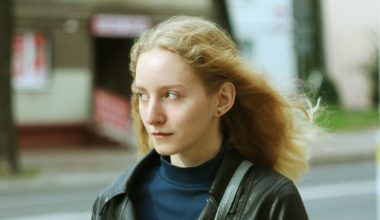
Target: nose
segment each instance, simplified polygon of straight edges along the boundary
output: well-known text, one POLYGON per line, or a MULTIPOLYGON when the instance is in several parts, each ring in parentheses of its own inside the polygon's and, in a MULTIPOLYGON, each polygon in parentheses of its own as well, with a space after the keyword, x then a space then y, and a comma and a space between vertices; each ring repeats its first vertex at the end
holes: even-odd
POLYGON ((147 122, 150 125, 157 125, 165 123, 166 119, 165 113, 162 105, 159 100, 152 99, 149 103, 146 116, 147 122))

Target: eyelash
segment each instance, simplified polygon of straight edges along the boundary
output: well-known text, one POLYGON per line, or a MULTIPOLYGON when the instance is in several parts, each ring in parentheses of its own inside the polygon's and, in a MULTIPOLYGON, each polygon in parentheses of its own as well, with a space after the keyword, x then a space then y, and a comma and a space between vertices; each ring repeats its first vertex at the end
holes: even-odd
POLYGON ((149 98, 145 93, 141 92, 136 92, 136 96, 137 96, 139 100, 145 101, 149 99, 149 98), (142 96, 147 96, 145 98, 142 96))
MULTIPOLYGON (((178 99, 179 96, 177 92, 171 91, 167 91, 169 92, 165 92, 163 96, 163 99, 167 99, 171 100, 178 99), (170 97, 170 96, 174 96, 175 97, 170 97)), ((144 101, 145 101, 149 100, 149 96, 146 93, 142 92, 136 92, 136 96, 137 96, 139 100, 144 101)))
POLYGON ((178 98, 178 94, 177 93, 172 91, 169 91, 165 93, 164 98, 167 99, 177 99, 178 98), (172 98, 168 97, 170 96, 175 96, 172 98))

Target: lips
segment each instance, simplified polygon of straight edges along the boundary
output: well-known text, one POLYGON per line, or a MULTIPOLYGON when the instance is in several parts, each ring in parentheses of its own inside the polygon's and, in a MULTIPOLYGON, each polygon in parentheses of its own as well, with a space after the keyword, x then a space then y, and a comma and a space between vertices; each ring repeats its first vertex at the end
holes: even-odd
POLYGON ((173 135, 173 133, 167 132, 154 132, 150 133, 153 134, 151 135, 158 139, 161 139, 166 138, 172 135, 173 135))

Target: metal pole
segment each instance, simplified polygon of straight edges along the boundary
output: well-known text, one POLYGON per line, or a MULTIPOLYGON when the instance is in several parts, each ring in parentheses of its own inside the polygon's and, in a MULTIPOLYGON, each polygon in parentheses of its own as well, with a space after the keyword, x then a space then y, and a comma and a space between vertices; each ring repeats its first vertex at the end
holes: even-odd
POLYGON ((213 0, 213 6, 215 9, 215 11, 217 18, 216 18, 218 23, 229 33, 232 39, 236 42, 236 38, 233 27, 232 22, 230 16, 231 16, 229 12, 228 5, 227 1, 230 1, 228 0, 213 0))
POLYGON ((0 91, 0 162, 0 167, 3 171, 15 173, 19 171, 18 154, 16 144, 12 110, 11 76, 11 47, 13 35, 13 0, 2 0, 0 3, 0 91))
MULTIPOLYGON (((376 175, 377 201, 377 219, 380 220, 380 130, 379 128, 376 137, 377 146, 376 151, 376 175)), ((380 18, 380 5, 379 3, 377 4, 378 8, 378 42, 377 47, 378 53, 379 55, 377 56, 378 62, 377 60, 379 67, 380 65, 380 18)), ((380 96, 379 94, 378 111, 378 116, 380 116, 380 96)), ((378 76, 379 74, 378 80, 380 80, 380 68, 378 68, 378 76)), ((378 91, 380 95, 380 84, 379 82, 378 91)))

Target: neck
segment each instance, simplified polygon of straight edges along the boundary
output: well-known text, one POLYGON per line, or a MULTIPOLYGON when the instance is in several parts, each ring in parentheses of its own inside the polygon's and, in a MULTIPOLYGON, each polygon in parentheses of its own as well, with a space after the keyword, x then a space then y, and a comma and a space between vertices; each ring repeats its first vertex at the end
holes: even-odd
POLYGON ((198 166, 206 162, 214 157, 219 151, 221 147, 222 142, 222 138, 220 134, 220 137, 208 145, 201 148, 189 149, 193 152, 187 152, 187 154, 178 154, 172 155, 170 156, 171 164, 172 164, 179 167, 193 167, 198 166))

